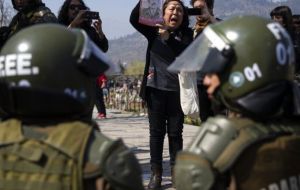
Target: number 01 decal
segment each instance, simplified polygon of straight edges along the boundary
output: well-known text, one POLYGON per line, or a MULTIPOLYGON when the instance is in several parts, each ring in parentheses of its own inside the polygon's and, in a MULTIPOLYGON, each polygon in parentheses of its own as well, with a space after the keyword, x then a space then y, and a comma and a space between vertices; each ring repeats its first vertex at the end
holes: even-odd
POLYGON ((255 65, 254 63, 252 67, 247 66, 249 67, 244 68, 244 74, 247 80, 252 82, 253 81, 257 79, 257 78, 261 78, 262 76, 262 74, 258 65, 257 64, 256 62, 255 65))

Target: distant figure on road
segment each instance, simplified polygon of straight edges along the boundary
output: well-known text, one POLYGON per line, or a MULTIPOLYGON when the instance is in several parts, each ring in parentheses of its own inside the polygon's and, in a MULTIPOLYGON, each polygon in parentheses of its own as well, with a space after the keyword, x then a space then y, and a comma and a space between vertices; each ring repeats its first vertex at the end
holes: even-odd
POLYGON ((107 83, 107 76, 106 78, 105 74, 101 73, 97 78, 96 97, 96 101, 95 99, 96 106, 98 113, 96 118, 99 119, 105 119, 106 117, 106 108, 104 98, 103 89, 106 87, 107 83))

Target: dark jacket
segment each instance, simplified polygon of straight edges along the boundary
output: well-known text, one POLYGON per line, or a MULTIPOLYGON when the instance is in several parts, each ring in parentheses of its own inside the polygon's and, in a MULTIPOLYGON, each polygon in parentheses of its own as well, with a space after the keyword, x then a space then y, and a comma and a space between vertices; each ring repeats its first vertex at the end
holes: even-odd
MULTIPOLYGON (((185 28, 184 30, 176 31, 172 34, 171 34, 169 39, 164 42, 160 38, 158 34, 158 28, 145 25, 139 23, 139 15, 140 3, 138 3, 131 13, 130 20, 131 23, 134 28, 147 38, 148 44, 146 55, 146 62, 144 72, 142 85, 140 95, 145 101, 146 91, 147 77, 149 73, 149 68, 151 60, 156 60, 163 59, 166 63, 170 65, 175 59, 190 43, 193 39, 193 34, 191 28, 185 28), (178 36, 180 36, 181 40, 178 40, 178 36), (159 49, 159 47, 163 47, 163 49, 159 49), (161 44, 158 44, 160 40, 161 44)), ((174 81, 176 80, 176 84, 179 92, 178 78, 176 73, 173 73, 174 81)), ((170 88, 174 88, 174 83, 173 86, 170 88)))
POLYGON ((9 31, 6 40, 19 31, 24 28, 28 27, 32 25, 44 23, 57 23, 58 21, 56 17, 51 11, 50 9, 46 7, 44 3, 40 3, 34 6, 31 6, 20 11, 14 16, 8 28, 9 31))
POLYGON ((105 35, 103 35, 105 36, 101 39, 95 28, 89 25, 85 25, 87 26, 83 26, 82 28, 88 35, 91 39, 103 52, 107 52, 108 50, 109 44, 108 46, 108 41, 105 35))

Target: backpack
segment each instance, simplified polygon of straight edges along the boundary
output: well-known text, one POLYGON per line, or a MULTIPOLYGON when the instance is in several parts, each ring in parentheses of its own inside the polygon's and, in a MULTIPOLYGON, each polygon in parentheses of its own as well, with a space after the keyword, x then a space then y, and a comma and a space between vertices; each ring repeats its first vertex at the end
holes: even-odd
POLYGON ((88 140, 92 129, 90 126, 80 122, 64 123, 51 127, 37 128, 37 130, 42 130, 45 135, 37 139, 24 137, 20 120, 12 119, 7 121, 0 123, 0 189, 8 189, 12 190, 16 189, 33 190, 54 190, 73 189, 77 190, 82 189, 82 175, 83 159, 86 146, 88 140))

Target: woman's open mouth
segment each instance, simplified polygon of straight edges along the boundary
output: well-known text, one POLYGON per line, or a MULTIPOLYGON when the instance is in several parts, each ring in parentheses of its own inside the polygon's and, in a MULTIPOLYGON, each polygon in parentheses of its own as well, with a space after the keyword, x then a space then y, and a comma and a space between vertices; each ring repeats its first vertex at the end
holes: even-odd
POLYGON ((170 24, 176 24, 178 21, 177 17, 171 17, 170 22, 170 24))

